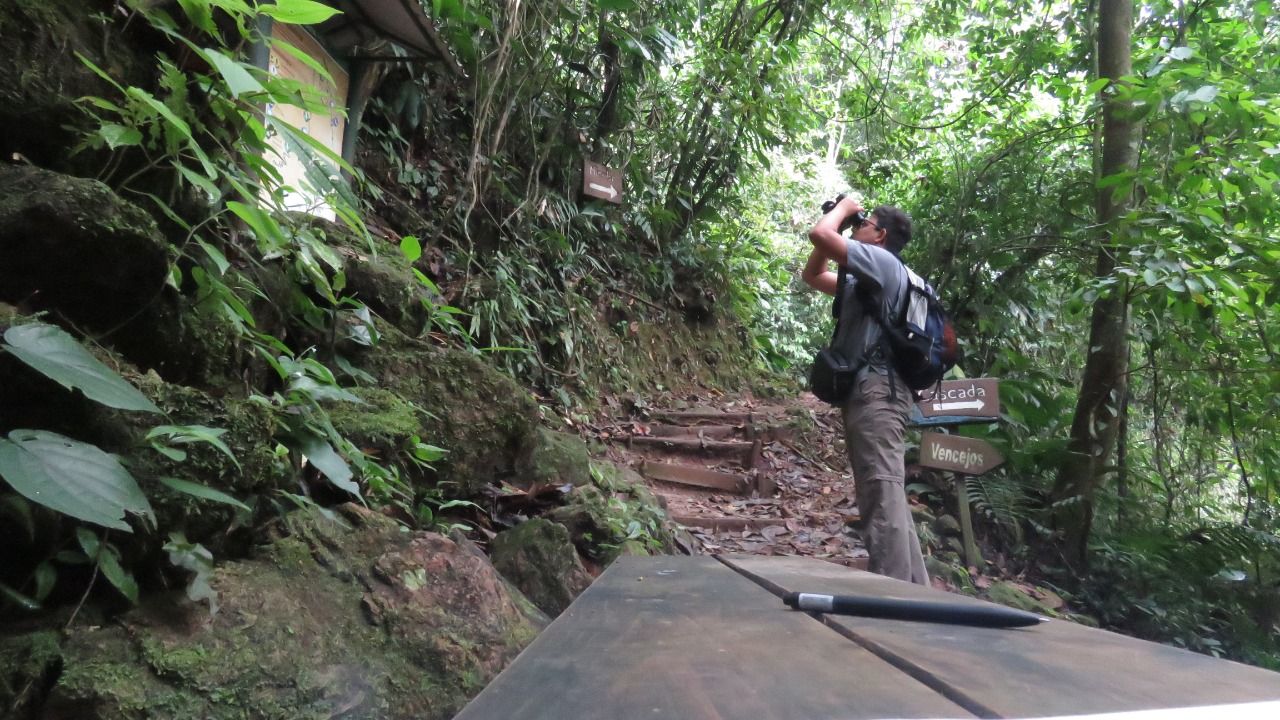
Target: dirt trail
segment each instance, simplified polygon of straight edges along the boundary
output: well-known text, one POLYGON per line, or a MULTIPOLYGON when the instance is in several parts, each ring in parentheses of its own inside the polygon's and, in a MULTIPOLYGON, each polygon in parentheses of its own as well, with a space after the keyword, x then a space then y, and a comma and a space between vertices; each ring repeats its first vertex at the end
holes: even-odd
POLYGON ((671 518, 687 530, 682 539, 688 552, 810 556, 865 569, 867 552, 856 535, 847 531, 846 522, 857 515, 837 411, 811 398, 763 402, 748 398, 683 397, 663 399, 661 408, 649 407, 602 420, 592 428, 597 438, 608 443, 610 459, 635 469, 665 501, 671 518))

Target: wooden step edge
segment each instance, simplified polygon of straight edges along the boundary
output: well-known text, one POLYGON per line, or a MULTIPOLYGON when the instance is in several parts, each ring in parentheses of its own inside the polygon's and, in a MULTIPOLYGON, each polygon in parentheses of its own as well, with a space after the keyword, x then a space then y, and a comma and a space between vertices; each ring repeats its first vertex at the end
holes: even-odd
POLYGON ((653 424, 649 427, 650 433, 649 437, 703 437, 709 439, 723 439, 730 438, 739 432, 743 432, 743 428, 733 425, 698 425, 694 426, 653 424))
POLYGON ((720 440, 707 440, 694 437, 670 437, 630 436, 629 444, 671 449, 705 451, 703 452, 730 455, 739 452, 744 460, 749 459, 749 455, 755 444, 750 441, 720 440))
POLYGON ((641 473, 645 478, 695 487, 719 490, 726 492, 743 495, 749 494, 752 488, 752 484, 746 475, 729 473, 703 468, 676 464, 644 461, 641 466, 641 473))
POLYGON ((688 423, 707 422, 719 424, 728 424, 737 425, 750 424, 753 419, 753 413, 739 412, 678 411, 653 410, 649 413, 652 418, 659 419, 664 419, 674 422, 683 422, 688 423))
POLYGON ((766 527, 777 526, 785 526, 787 520, 783 518, 727 517, 694 516, 672 515, 671 520, 676 523, 688 527, 699 527, 716 532, 735 531, 740 532, 747 529, 758 531, 766 527))

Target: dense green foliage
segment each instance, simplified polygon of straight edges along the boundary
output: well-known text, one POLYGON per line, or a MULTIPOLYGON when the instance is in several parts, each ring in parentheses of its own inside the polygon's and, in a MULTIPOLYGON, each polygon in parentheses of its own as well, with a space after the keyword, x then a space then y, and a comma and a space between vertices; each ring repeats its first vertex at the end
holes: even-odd
MULTIPOLYGON (((255 36, 257 12, 313 23, 310 2, 254 6, 234 0, 184 0, 176 17, 154 8, 144 15, 169 44, 154 89, 116 83, 116 95, 84 100, 96 124, 83 149, 104 154, 103 180, 168 219, 182 238, 172 262, 174 287, 192 288, 278 376, 274 391, 252 399, 285 417, 278 462, 295 469, 304 455, 332 484, 398 507, 409 518, 432 518, 443 497, 411 488, 403 476, 441 456, 425 437, 390 461, 371 457, 335 429, 325 402, 350 401, 349 386, 367 381, 345 361, 343 343, 377 344, 377 328, 366 307, 348 294, 341 252, 374 253, 365 218, 397 218, 401 250, 425 294, 421 335, 483 354, 568 408, 604 389, 649 390, 626 371, 643 324, 690 322, 739 341, 716 361, 798 376, 828 330, 827 303, 796 281, 820 201, 850 187, 873 204, 897 204, 913 216, 917 233, 904 258, 939 288, 958 320, 967 355, 964 374, 1002 377, 1003 423, 983 433, 1004 448, 1009 465, 970 488, 1013 567, 1043 576, 1107 624, 1203 650, 1279 666, 1280 397, 1276 191, 1280 188, 1280 19, 1269 0, 1185 4, 1160 0, 1137 5, 1131 51, 1134 74, 1113 83, 1097 79, 1097 4, 850 0, 435 0, 428 5, 466 76, 407 62, 381 72, 355 168, 257 110, 267 103, 313 103, 306 90, 238 59, 255 36), (1076 497, 1056 489, 1090 345, 1090 320, 1101 298, 1128 330, 1109 347, 1127 357, 1125 392, 1107 400, 1119 422, 1115 449, 1100 453, 1097 493, 1076 497), (284 211, 282 180, 272 163, 268 123, 300 149, 355 177, 352 185, 312 178, 346 229, 342 242, 284 211), (306 335, 285 342, 262 323, 255 267, 284 264, 306 335), (1123 106, 1139 137, 1136 171, 1100 176, 1102 108, 1123 106), (1065 569, 1055 514, 1076 502, 1090 509, 1091 569, 1065 569), (583 158, 624 169, 622 205, 581 199, 583 158), (1112 223, 1099 222, 1098 193, 1124 194, 1128 211, 1112 223), (427 277, 428 251, 441 253, 440 270, 427 277)), ((180 444, 217 445, 217 428, 156 429, 157 452, 181 454, 180 444)), ((85 537, 77 560, 95 559, 105 572, 114 555, 85 537)), ((41 569, 21 589, 33 597, 51 581, 41 569)), ((99 374, 77 384, 86 393, 111 379, 99 374)), ((200 550, 175 537, 186 563, 200 550)))

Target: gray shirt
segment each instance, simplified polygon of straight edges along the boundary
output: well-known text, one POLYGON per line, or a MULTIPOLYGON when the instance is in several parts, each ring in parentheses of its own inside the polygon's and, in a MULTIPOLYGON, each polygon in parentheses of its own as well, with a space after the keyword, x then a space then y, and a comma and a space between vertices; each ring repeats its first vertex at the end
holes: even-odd
POLYGON ((868 358, 870 367, 881 374, 887 374, 888 363, 877 347, 882 331, 872 315, 868 315, 859 297, 864 296, 881 304, 884 319, 895 317, 905 296, 907 280, 906 270, 900 260, 890 252, 880 247, 849 239, 845 267, 848 274, 833 346, 842 349, 849 360, 856 361, 868 348, 873 349, 868 358))

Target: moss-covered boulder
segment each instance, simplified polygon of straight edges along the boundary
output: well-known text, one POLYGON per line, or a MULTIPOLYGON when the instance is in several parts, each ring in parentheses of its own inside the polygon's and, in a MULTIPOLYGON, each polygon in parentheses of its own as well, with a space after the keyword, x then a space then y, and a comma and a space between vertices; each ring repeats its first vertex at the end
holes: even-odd
MULTIPOLYGON (((537 630, 536 611, 512 594, 488 561, 447 538, 433 533, 406 533, 384 517, 350 506, 342 508, 343 525, 318 518, 294 518, 291 536, 274 542, 261 559, 223 565, 212 580, 221 608, 216 615, 171 596, 160 597, 108 625, 81 626, 72 630, 47 674, 48 694, 31 700, 26 707, 36 717, 93 720, 109 718, 449 718, 532 639, 537 630)), ((26 666, 39 665, 44 656, 26 651, 26 666)))
POLYGON ((338 432, 366 451, 371 450, 385 460, 391 460, 399 452, 407 448, 413 437, 421 435, 430 419, 426 412, 392 392, 381 388, 372 387, 368 388, 354 388, 350 391, 364 403, 346 402, 327 404, 330 419, 338 432))
POLYGON ((529 456, 518 479, 525 485, 569 485, 581 487, 591 484, 592 480, 590 457, 586 443, 576 436, 538 428, 535 441, 530 447, 529 456))
POLYGON ((950 585, 965 591, 972 592, 973 588, 972 580, 967 569, 950 563, 934 555, 924 557, 925 566, 930 578, 940 579, 950 585))
MULTIPOLYGON (((61 637, 56 630, 46 629, 9 636, 0 636, 0 713, 10 713, 27 709, 36 703, 55 675, 61 660, 61 637)), ((1 714, 7 718, 13 715, 1 714)))
POLYGON ((909 503, 909 508, 911 512, 914 524, 924 524, 932 526, 936 519, 927 506, 914 503, 909 503))
POLYGON ((439 251, 425 253, 412 264, 396 245, 380 237, 362 239, 345 226, 322 218, 298 218, 306 227, 306 231, 318 234, 328 244, 337 248, 344 261, 343 272, 346 279, 345 294, 363 303, 379 316, 407 335, 415 337, 427 330, 431 315, 430 306, 442 304, 442 299, 417 278, 415 268, 428 278, 435 274, 428 257, 438 257, 439 251))
POLYGON ((564 610, 591 583, 591 577, 582 564, 566 528, 559 524, 540 518, 534 519, 498 534, 491 543, 491 556, 495 568, 514 584, 543 611, 554 617, 564 610))
POLYGON ((23 304, 29 309, 50 309, 91 328, 109 328, 131 317, 157 297, 168 275, 168 247, 151 216, 95 180, 86 180, 27 166, 0 166, 0 287, 0 301, 23 304))
POLYGON ((523 472, 522 461, 528 458, 537 441, 538 409, 531 395, 508 377, 472 353, 440 347, 408 337, 388 327, 381 344, 365 353, 359 363, 379 380, 381 386, 422 412, 421 441, 444 448, 447 456, 436 462, 431 481, 451 483, 450 493, 472 497, 493 482, 518 478, 523 472))
POLYGON ((135 85, 150 86, 155 63, 148 54, 138 51, 139 35, 145 32, 145 23, 133 22, 123 31, 122 24, 104 22, 99 14, 112 13, 113 3, 108 0, 10 0, 0 4, 0 38, 5 49, 5 62, 0 65, 0 153, 6 161, 16 153, 42 166, 98 172, 105 157, 67 151, 78 143, 78 134, 89 128, 90 117, 76 102, 86 94, 115 98, 113 88, 79 59, 84 56, 113 77, 135 85))
POLYGON ((622 554, 657 554, 674 552, 674 538, 665 513, 658 505, 639 496, 603 490, 595 485, 573 488, 566 504, 547 513, 546 518, 565 526, 574 544, 582 554, 606 565, 622 554))
POLYGON ((932 528, 935 534, 944 537, 957 537, 962 535, 962 528, 958 520, 954 517, 950 515, 940 515, 933 524, 932 528))

